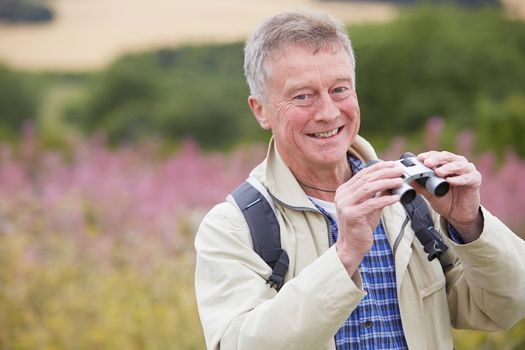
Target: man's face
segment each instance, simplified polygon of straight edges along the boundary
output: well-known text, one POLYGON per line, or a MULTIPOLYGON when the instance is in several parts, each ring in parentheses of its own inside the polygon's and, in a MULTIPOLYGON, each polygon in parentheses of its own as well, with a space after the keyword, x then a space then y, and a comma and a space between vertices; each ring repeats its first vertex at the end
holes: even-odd
POLYGON ((357 134, 360 123, 360 115, 357 97, 353 85, 353 70, 348 54, 342 49, 330 48, 314 53, 312 49, 301 46, 288 48, 284 53, 273 56, 268 63, 268 75, 265 101, 260 101, 250 96, 249 103, 261 127, 272 130, 277 147, 284 161, 293 168, 308 169, 323 167, 333 167, 340 162, 346 162, 346 152, 357 134))

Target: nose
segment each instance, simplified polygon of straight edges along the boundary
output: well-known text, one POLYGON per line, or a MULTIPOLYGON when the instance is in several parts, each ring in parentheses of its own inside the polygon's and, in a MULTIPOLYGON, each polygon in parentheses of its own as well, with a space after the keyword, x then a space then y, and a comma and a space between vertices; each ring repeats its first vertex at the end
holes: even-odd
POLYGON ((339 116, 340 112, 335 102, 332 98, 329 93, 323 93, 319 95, 319 96, 317 109, 313 118, 317 121, 331 121, 339 116))

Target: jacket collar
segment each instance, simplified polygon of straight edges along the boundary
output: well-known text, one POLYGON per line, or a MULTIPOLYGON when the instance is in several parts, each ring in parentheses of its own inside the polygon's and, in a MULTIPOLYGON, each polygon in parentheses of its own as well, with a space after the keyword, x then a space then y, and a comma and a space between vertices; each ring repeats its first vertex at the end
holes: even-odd
MULTIPOLYGON (((267 157, 265 161, 252 172, 251 176, 254 176, 265 185, 272 197, 276 199, 286 206, 316 209, 302 189, 291 171, 282 159, 278 151, 277 151, 273 137, 269 144, 267 157)), ((349 148, 349 153, 355 157, 366 163, 368 161, 372 159, 377 159, 375 152, 369 143, 358 135, 349 148)))
MULTIPOLYGON (((309 208, 317 211, 318 210, 308 198, 296 180, 293 174, 284 162, 278 152, 272 139, 270 142, 266 159, 258 166, 254 169, 250 175, 254 177, 266 187, 271 196, 285 206, 299 208, 309 208)), ((392 248, 399 237, 398 245, 393 251, 396 268, 397 281, 399 285, 406 270, 409 259, 412 251, 411 246, 414 239, 414 234, 409 225, 405 223, 406 214, 400 202, 383 209, 382 216, 382 221, 392 248)), ((372 146, 363 138, 358 135, 349 148, 350 154, 364 162, 378 158, 372 146)))
MULTIPOLYGON (((271 196, 282 204, 289 207, 317 209, 308 198, 290 170, 284 162, 278 152, 275 143, 272 138, 269 145, 267 157, 261 164, 254 169, 250 175, 254 177, 266 187, 271 196)), ((387 232, 390 243, 392 246, 396 239, 401 232, 406 214, 401 204, 397 203, 388 207, 383 210, 383 223, 387 232)), ((377 155, 371 145, 364 138, 357 136, 348 151, 355 157, 366 163, 370 160, 377 159, 377 155)), ((408 259, 411 244, 414 239, 414 235, 409 227, 407 226, 395 255, 404 255, 404 259, 408 259)))

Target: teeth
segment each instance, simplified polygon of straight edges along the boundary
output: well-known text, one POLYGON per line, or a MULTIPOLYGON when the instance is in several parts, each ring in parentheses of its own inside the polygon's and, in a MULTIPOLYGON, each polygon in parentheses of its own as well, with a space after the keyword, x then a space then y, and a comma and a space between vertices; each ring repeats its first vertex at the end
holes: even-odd
POLYGON ((340 128, 336 128, 336 129, 326 132, 321 133, 317 133, 313 134, 314 137, 319 138, 327 138, 336 135, 339 129, 340 128))

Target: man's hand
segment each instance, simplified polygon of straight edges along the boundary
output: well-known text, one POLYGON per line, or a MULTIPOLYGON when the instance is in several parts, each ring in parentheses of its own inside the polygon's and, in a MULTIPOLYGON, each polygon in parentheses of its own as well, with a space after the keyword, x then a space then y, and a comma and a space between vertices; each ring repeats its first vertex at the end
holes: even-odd
POLYGON ((410 184, 427 199, 435 211, 445 218, 460 234, 465 243, 471 242, 479 237, 483 229, 483 220, 480 210, 480 190, 482 179, 474 164, 470 163, 465 157, 448 152, 429 151, 420 154, 416 157, 428 167, 434 170, 437 176, 444 178, 450 183, 450 191, 444 196, 439 198, 434 196, 415 181, 410 184))
POLYGON ((385 207, 399 201, 399 195, 392 195, 389 190, 400 186, 403 181, 401 177, 403 172, 400 168, 396 167, 394 162, 380 162, 362 170, 338 188, 335 197, 335 203, 337 211, 338 225, 338 239, 336 243, 336 248, 339 256, 348 273, 352 276, 364 256, 371 248, 374 240, 373 233, 379 223, 381 210, 385 207))

